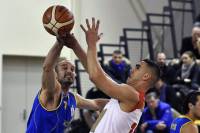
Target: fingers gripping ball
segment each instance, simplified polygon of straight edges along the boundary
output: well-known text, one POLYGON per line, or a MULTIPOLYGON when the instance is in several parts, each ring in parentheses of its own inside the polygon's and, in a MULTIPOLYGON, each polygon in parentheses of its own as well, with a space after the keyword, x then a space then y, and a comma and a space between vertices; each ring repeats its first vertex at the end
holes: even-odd
POLYGON ((65 7, 61 5, 55 5, 50 7, 44 12, 43 17, 43 25, 47 32, 55 36, 60 35, 58 36, 63 36, 67 32, 69 33, 72 29, 74 25, 74 17, 71 11, 65 7))

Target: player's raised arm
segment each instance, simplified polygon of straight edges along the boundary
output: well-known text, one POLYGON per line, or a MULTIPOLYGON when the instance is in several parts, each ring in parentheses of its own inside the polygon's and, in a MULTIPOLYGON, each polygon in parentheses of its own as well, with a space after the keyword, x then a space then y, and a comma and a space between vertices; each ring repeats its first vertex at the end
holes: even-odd
POLYGON ((109 96, 119 100, 120 101, 128 102, 132 103, 134 102, 138 102, 139 98, 138 92, 128 85, 122 85, 118 84, 108 77, 101 67, 98 61, 97 56, 96 44, 97 42, 100 38, 101 34, 98 33, 99 27, 99 20, 96 22, 94 18, 92 18, 92 25, 90 25, 88 19, 86 19, 87 29, 82 26, 84 25, 81 25, 82 30, 85 32, 86 36, 86 40, 88 45, 87 56, 87 60, 88 70, 89 76, 93 83, 106 94, 109 96))
POLYGON ((42 89, 45 90, 47 97, 48 100, 53 100, 53 97, 55 93, 56 89, 56 77, 55 73, 56 74, 54 69, 56 64, 56 62, 58 58, 60 55, 60 53, 63 47, 63 45, 58 43, 58 41, 55 42, 55 43, 48 53, 48 55, 47 55, 43 64, 43 68, 42 83, 42 89))
POLYGON ((59 36, 58 38, 59 42, 71 49, 72 49, 81 62, 86 71, 88 71, 87 68, 87 57, 85 52, 81 46, 80 46, 79 42, 78 42, 73 34, 66 34, 66 36, 61 36, 63 37, 59 36))

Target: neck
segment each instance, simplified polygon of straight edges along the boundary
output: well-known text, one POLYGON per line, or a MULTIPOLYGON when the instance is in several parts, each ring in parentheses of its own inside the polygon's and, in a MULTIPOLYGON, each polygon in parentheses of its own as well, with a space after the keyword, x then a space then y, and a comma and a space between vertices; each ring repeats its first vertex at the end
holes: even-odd
POLYGON ((197 119, 193 116, 195 115, 191 115, 193 114, 189 112, 189 113, 185 115, 194 121, 197 119))
POLYGON ((145 88, 146 88, 144 84, 140 85, 142 84, 132 84, 131 86, 135 88, 138 92, 144 92, 145 94, 146 90, 145 88))
POLYGON ((62 86, 62 91, 66 94, 67 94, 69 90, 69 86, 62 86))

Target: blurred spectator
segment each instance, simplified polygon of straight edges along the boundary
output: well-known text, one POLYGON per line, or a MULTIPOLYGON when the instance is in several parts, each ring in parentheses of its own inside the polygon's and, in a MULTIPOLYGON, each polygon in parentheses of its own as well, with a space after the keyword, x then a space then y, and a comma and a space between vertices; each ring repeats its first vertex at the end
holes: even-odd
POLYGON ((175 91, 172 87, 172 86, 167 84, 161 79, 159 79, 156 83, 154 87, 155 87, 155 88, 158 92, 160 97, 158 98, 163 102, 165 102, 169 104, 174 108, 176 107, 175 103, 176 99, 175 101, 176 96, 175 95, 175 91))
POLYGON ((158 65, 159 65, 161 72, 161 78, 164 82, 168 84, 172 84, 174 82, 175 78, 175 73, 176 73, 174 68, 170 66, 169 67, 166 63, 166 57, 165 53, 161 52, 157 54, 156 60, 158 65))
POLYGON ((179 91, 180 90, 177 90, 170 85, 165 83, 162 79, 159 79, 156 83, 154 87, 155 88, 151 88, 151 91, 156 91, 159 95, 159 97, 160 101, 168 103, 173 109, 179 112, 183 111, 182 110, 182 107, 180 103, 182 103, 182 98, 183 98, 179 91))
MULTIPOLYGON (((98 117, 99 113, 99 111, 85 110, 84 109, 83 115, 88 128, 88 132, 87 133, 91 130, 90 129, 95 122, 98 117)), ((109 98, 108 96, 98 89, 95 87, 93 87, 87 92, 86 97, 86 98, 90 99, 103 98, 109 98)))
POLYGON ((129 75, 131 68, 130 61, 124 58, 122 52, 119 50, 115 50, 112 55, 112 59, 107 62, 109 63, 105 64, 105 70, 108 75, 114 80, 119 83, 125 83, 129 75))
POLYGON ((196 22, 200 22, 200 14, 198 14, 195 20, 195 22, 198 21, 196 22))
POLYGON ((152 91, 148 91, 146 95, 146 98, 147 106, 144 110, 142 116, 142 123, 140 127, 142 132, 145 133, 168 133, 170 128, 171 123, 173 119, 173 117, 170 105, 166 103, 160 101, 156 92, 152 91))
POLYGON ((181 56, 185 51, 192 51, 198 60, 199 58, 200 60, 200 21, 196 21, 194 24, 192 31, 192 36, 183 38, 182 43, 182 44, 180 52, 181 56))
POLYGON ((177 83, 179 83, 185 85, 190 88, 195 90, 199 89, 200 85, 200 69, 198 65, 197 65, 195 61, 195 57, 193 53, 191 51, 187 51, 183 53, 181 57, 182 64, 180 69, 177 72, 177 77, 176 75, 177 83))

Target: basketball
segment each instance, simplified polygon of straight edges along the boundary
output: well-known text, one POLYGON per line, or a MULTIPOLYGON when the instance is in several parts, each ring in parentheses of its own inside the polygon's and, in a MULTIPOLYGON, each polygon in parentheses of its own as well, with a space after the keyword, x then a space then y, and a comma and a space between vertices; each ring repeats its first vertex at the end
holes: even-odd
POLYGON ((68 32, 69 33, 72 29, 74 25, 74 17, 72 13, 69 9, 64 6, 60 5, 54 5, 50 7, 44 12, 42 22, 43 20, 43 25, 47 32, 51 34, 51 35, 58 36, 56 35, 62 36, 68 32))

